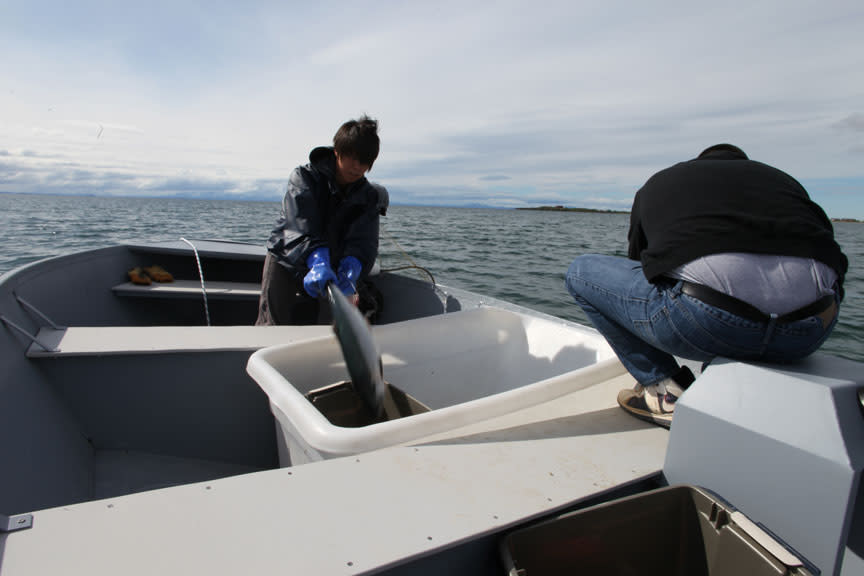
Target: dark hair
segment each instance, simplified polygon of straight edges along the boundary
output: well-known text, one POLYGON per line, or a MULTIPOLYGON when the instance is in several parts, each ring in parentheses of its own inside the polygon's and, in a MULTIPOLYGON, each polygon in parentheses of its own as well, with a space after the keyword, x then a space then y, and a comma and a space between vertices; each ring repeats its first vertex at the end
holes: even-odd
POLYGON ((333 140, 335 151, 340 155, 354 158, 361 163, 367 165, 371 168, 379 153, 380 140, 377 134, 378 122, 365 115, 356 120, 350 120, 344 123, 335 134, 333 140))
POLYGON ((699 154, 698 158, 702 158, 712 153, 721 151, 730 152, 735 156, 739 157, 742 159, 748 159, 748 157, 744 151, 736 146, 726 143, 722 143, 708 147, 699 154))

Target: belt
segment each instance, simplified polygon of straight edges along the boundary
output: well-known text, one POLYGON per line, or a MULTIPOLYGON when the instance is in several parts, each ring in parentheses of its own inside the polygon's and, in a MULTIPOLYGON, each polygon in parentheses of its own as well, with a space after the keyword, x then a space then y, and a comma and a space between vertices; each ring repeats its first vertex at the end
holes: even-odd
MULTIPOLYGON (((772 316, 741 300, 703 285, 682 280, 682 293, 697 299, 707 304, 749 320, 760 322, 769 322, 772 316)), ((835 301, 835 295, 826 295, 803 307, 780 316, 776 318, 776 323, 789 323, 820 314, 828 309, 835 301)))

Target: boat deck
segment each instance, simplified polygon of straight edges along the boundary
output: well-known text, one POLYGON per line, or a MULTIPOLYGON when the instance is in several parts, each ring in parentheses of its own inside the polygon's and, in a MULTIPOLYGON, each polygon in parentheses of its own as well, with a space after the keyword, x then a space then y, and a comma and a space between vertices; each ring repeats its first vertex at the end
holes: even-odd
POLYGON ((626 373, 552 401, 401 446, 325 461, 35 512, 32 528, 6 536, 3 564, 3 576, 52 573, 141 574, 173 572, 218 574, 286 572, 316 574, 353 574, 402 567, 431 555, 555 512, 628 484, 655 477, 662 469, 669 435, 666 430, 641 422, 624 413, 614 402, 618 390, 634 383, 626 373), (127 537, 139 532, 147 526, 146 539, 127 537), (153 553, 142 553, 143 541, 153 553))

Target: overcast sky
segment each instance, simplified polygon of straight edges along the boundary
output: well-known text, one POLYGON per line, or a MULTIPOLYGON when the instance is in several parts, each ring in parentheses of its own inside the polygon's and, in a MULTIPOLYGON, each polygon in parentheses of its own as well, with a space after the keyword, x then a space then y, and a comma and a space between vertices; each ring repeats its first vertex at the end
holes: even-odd
POLYGON ((387 186, 393 203, 508 206, 551 204, 629 210, 635 191, 655 172, 721 141, 739 145, 753 158, 779 167, 800 180, 831 217, 864 218, 864 3, 860 0, 705 2, 693 1, 495 1, 358 2, 82 1, 0 0, 0 191, 232 197, 278 200, 291 169, 305 162, 313 145, 328 145, 342 121, 367 113, 379 120, 383 149, 369 177, 387 186))

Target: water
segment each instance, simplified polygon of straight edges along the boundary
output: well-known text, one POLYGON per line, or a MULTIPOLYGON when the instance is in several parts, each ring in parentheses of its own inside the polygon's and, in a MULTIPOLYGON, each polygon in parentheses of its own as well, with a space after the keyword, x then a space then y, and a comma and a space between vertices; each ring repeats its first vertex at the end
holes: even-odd
MULTIPOLYGON (((382 220, 381 263, 384 269, 414 263, 428 269, 439 283, 483 293, 588 325, 590 323, 563 287, 564 274, 572 258, 584 252, 626 256, 627 215, 454 208, 393 206, 382 220)), ((279 212, 279 202, 239 202, 213 200, 116 198, 0 194, 0 274, 41 258, 123 242, 174 240, 180 237, 225 239, 263 244, 279 212)), ((835 224, 836 238, 851 262, 846 282, 846 294, 837 328, 822 349, 826 352, 864 362, 864 224, 839 222, 835 224)))

